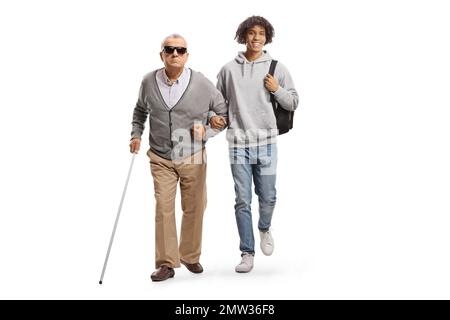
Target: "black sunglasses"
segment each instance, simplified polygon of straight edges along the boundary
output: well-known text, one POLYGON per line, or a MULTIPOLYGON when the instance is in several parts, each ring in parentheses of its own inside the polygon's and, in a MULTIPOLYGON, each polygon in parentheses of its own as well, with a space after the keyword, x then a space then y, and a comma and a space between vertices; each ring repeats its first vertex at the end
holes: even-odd
POLYGON ((165 46, 163 51, 168 54, 171 54, 176 50, 179 55, 183 55, 187 52, 187 48, 183 47, 165 46))

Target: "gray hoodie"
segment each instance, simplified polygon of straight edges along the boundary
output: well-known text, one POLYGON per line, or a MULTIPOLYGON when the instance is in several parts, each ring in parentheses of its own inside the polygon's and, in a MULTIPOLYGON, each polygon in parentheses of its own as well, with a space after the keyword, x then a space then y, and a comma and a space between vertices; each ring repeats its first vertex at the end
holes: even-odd
MULTIPOLYGON (((270 93, 264 86, 264 78, 268 74, 270 65, 272 58, 265 50, 263 55, 255 61, 249 62, 245 57, 244 52, 240 52, 236 58, 225 65, 219 72, 217 87, 222 93, 229 107, 229 124, 227 132, 227 139, 231 145, 240 147, 247 146, 263 145, 274 142, 278 132, 277 131, 276 121, 270 99, 270 93)), ((274 94, 276 100, 284 109, 291 110, 296 110, 298 103, 298 95, 296 91, 291 77, 286 67, 282 64, 278 62, 274 76, 279 80, 279 88, 274 94)))

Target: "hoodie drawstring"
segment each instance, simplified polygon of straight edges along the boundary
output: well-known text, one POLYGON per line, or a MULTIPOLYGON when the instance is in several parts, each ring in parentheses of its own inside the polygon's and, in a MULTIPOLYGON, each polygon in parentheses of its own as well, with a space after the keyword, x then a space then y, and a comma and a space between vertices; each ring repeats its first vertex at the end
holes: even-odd
POLYGON ((242 64, 242 75, 243 79, 245 77, 245 73, 246 65, 249 64, 251 65, 250 76, 250 78, 252 78, 254 73, 254 67, 255 63, 253 62, 249 62, 248 64, 245 60, 242 64))
POLYGON ((265 51, 264 51, 262 56, 255 61, 250 62, 246 59, 245 54, 242 50, 235 59, 237 63, 242 64, 242 70, 241 68, 242 76, 244 79, 246 75, 246 73, 247 63, 252 65, 249 67, 251 68, 250 73, 250 78, 252 78, 254 74, 255 64, 258 63, 267 62, 272 60, 271 56, 265 51))

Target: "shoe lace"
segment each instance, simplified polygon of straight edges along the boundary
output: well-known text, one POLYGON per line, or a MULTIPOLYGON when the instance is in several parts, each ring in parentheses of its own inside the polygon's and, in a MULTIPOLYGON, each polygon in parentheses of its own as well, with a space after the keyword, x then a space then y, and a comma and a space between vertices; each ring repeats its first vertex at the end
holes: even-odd
POLYGON ((268 245, 272 245, 271 234, 269 229, 268 231, 264 232, 263 233, 263 239, 268 245))
POLYGON ((243 255, 242 259, 241 264, 251 264, 252 256, 252 255, 247 253, 243 255))

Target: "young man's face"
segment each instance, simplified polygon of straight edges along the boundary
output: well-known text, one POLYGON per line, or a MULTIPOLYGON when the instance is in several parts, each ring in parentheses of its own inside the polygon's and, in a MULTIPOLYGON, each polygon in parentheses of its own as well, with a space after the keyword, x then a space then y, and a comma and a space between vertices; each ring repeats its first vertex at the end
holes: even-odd
POLYGON ((259 25, 255 25, 247 31, 246 36, 246 43, 247 49, 248 51, 257 52, 261 52, 266 41, 266 35, 265 28, 259 25))
MULTIPOLYGON (((160 54, 161 58, 164 63, 165 67, 174 68, 183 68, 187 61, 189 55, 187 52, 183 54, 175 50, 171 53, 166 52, 163 50, 160 54)), ((170 47, 173 49, 174 47, 179 48, 187 48, 186 41, 182 38, 169 38, 164 42, 164 46, 170 47)))

